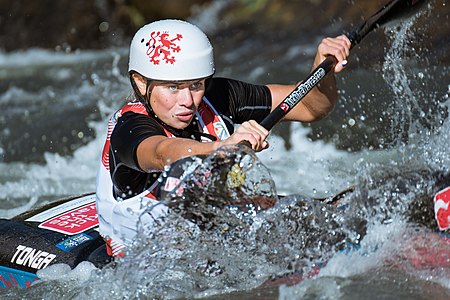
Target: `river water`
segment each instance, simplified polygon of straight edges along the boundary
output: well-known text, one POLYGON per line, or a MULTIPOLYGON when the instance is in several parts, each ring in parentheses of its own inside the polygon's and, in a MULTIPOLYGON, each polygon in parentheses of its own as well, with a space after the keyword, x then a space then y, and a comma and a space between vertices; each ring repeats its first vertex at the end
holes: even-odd
MULTIPOLYGON (((426 6, 419 14, 390 25, 367 37, 368 43, 384 53, 367 67, 359 61, 366 58, 354 48, 348 69, 338 76, 340 98, 338 106, 329 118, 314 124, 279 124, 270 137, 271 148, 256 156, 242 152, 253 160, 248 172, 255 194, 260 187, 253 182, 269 182, 271 192, 286 196, 273 208, 263 212, 242 214, 223 207, 208 211, 216 226, 203 231, 175 216, 150 233, 144 227, 134 249, 114 267, 98 270, 87 264, 72 272, 60 265, 41 272, 45 281, 26 290, 10 290, 5 295, 14 297, 56 299, 63 298, 121 298, 296 299, 448 299, 450 295, 450 259, 448 238, 438 233, 431 206, 434 193, 450 184, 450 120, 448 116, 450 89, 449 65, 435 63, 432 49, 421 46, 421 28, 416 26, 419 21, 434 16, 442 7, 426 6), (356 189, 336 206, 321 203, 311 198, 333 196, 350 185, 356 189), (384 42, 381 46, 370 40, 381 36, 384 42)), ((127 71, 127 48, 110 48, 105 50, 68 52, 33 49, 0 54, 0 106, 3 112, 0 118, 0 217, 8 218, 36 206, 69 195, 76 195, 94 191, 97 168, 106 130, 106 120, 130 93, 127 71)), ((238 47, 218 47, 218 76, 229 76, 253 82, 291 82, 307 75, 320 36, 300 46, 286 43, 284 52, 265 50, 255 57, 254 50, 262 40, 238 47)), ((213 21, 217 5, 193 18, 193 22, 221 23, 213 21)), ((210 187, 193 194, 194 200, 211 191, 210 187)), ((213 195, 219 203, 225 201, 221 195, 213 195)))

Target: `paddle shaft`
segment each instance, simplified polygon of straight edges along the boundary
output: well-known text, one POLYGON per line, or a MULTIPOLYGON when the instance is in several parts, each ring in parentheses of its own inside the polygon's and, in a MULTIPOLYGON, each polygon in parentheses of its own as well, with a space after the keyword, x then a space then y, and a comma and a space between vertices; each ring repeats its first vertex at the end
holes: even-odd
MULTIPOLYGON (((270 130, 292 109, 331 71, 333 70, 337 63, 337 59, 333 56, 329 56, 311 72, 309 76, 304 79, 273 111, 260 123, 265 129, 270 130)), ((384 23, 390 20, 397 11, 402 9, 406 6, 412 6, 421 0, 391 0, 359 27, 352 32, 346 35, 351 42, 351 48, 357 44, 370 32, 384 23)))

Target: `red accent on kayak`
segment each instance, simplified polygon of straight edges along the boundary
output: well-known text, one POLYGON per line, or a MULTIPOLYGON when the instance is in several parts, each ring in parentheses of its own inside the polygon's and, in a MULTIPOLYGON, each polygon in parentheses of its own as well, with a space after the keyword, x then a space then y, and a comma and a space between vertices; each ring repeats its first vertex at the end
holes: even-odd
POLYGON ((445 230, 450 228, 450 187, 445 188, 447 189, 442 190, 435 195, 434 200, 435 219, 436 219, 440 230, 445 230))
POLYGON ((85 205, 62 214, 48 220, 40 224, 38 228, 42 228, 58 232, 69 235, 74 235, 85 231, 91 228, 98 226, 98 216, 95 203, 89 203, 85 205))

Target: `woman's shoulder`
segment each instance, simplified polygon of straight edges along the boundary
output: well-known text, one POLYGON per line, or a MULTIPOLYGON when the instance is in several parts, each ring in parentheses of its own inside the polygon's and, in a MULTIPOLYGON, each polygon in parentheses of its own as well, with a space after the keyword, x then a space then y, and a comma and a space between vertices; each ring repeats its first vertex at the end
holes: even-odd
POLYGON ((117 133, 121 132, 125 132, 127 134, 141 132, 143 131, 149 134, 153 133, 155 135, 164 134, 164 131, 160 124, 151 116, 131 111, 126 112, 118 118, 113 132, 117 133))

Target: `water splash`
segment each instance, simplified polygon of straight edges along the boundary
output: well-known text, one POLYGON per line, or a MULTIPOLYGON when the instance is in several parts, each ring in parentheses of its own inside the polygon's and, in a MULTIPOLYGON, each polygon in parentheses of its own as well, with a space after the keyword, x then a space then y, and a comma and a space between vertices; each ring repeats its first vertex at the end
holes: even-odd
POLYGON ((392 47, 388 49, 383 67, 383 77, 396 96, 384 114, 392 118, 392 135, 396 141, 389 149, 370 152, 370 158, 361 156, 354 166, 358 171, 355 181, 356 189, 349 202, 350 206, 345 216, 355 219, 366 220, 364 236, 360 241, 357 251, 345 251, 335 255, 313 280, 305 280, 294 288, 280 288, 280 298, 313 298, 321 295, 326 298, 327 291, 346 299, 355 295, 355 288, 359 298, 372 298, 387 290, 390 296, 423 297, 428 294, 430 298, 448 297, 450 271, 448 245, 448 238, 437 233, 432 200, 435 193, 450 184, 450 151, 448 144, 450 131, 448 113, 449 100, 447 94, 440 98, 433 95, 423 95, 421 83, 428 72, 425 68, 418 72, 414 60, 407 58, 410 53, 416 53, 412 42, 415 32, 412 25, 427 11, 386 30, 392 40, 392 47), (393 280, 407 280, 420 288, 399 287, 399 284, 388 284, 379 277, 393 278, 393 280), (423 285, 432 280, 437 283, 431 290, 423 285), (366 283, 370 281, 376 289, 370 290, 360 284, 366 283), (317 287, 322 287, 326 284, 330 286, 330 290, 326 289, 319 292, 317 287), (376 156, 383 157, 378 162, 376 156))
POLYGON ((415 26, 420 19, 431 15, 431 5, 428 5, 428 9, 421 10, 415 15, 408 19, 385 28, 385 32, 391 40, 391 44, 385 55, 385 60, 383 64, 382 73, 383 78, 389 86, 395 98, 389 103, 383 114, 383 117, 391 119, 391 136, 394 142, 392 146, 397 147, 410 143, 414 143, 425 134, 431 135, 434 129, 439 128, 441 124, 437 123, 435 118, 445 118, 446 112, 436 102, 436 97, 425 93, 425 85, 431 78, 424 79, 430 76, 430 66, 421 67, 419 61, 426 59, 427 51, 420 46, 421 41, 416 41, 416 36, 417 31, 415 26))
MULTIPOLYGON (((107 269, 89 282, 93 285, 101 286, 107 281, 120 282, 120 286, 108 286, 109 290, 117 296, 125 298, 158 297, 166 298, 193 297, 203 297, 235 291, 239 291, 273 285, 286 278, 312 276, 334 253, 350 244, 356 244, 363 233, 364 222, 343 217, 347 206, 332 206, 322 201, 299 195, 294 195, 280 199, 271 209, 263 208, 259 198, 276 198, 276 192, 268 170, 248 148, 232 147, 219 150, 199 164, 194 160, 184 169, 189 171, 180 184, 172 193, 167 194, 164 201, 171 209, 171 213, 149 227, 143 226, 137 239, 125 257, 117 262, 114 269, 107 269), (229 166, 237 163, 246 175, 240 186, 229 184, 229 166), (177 193, 181 186, 184 193, 177 193), (256 197, 258 201, 249 201, 256 197)), ((92 287, 86 287, 84 291, 93 291, 92 287)), ((89 297, 96 296, 94 291, 89 297)))

